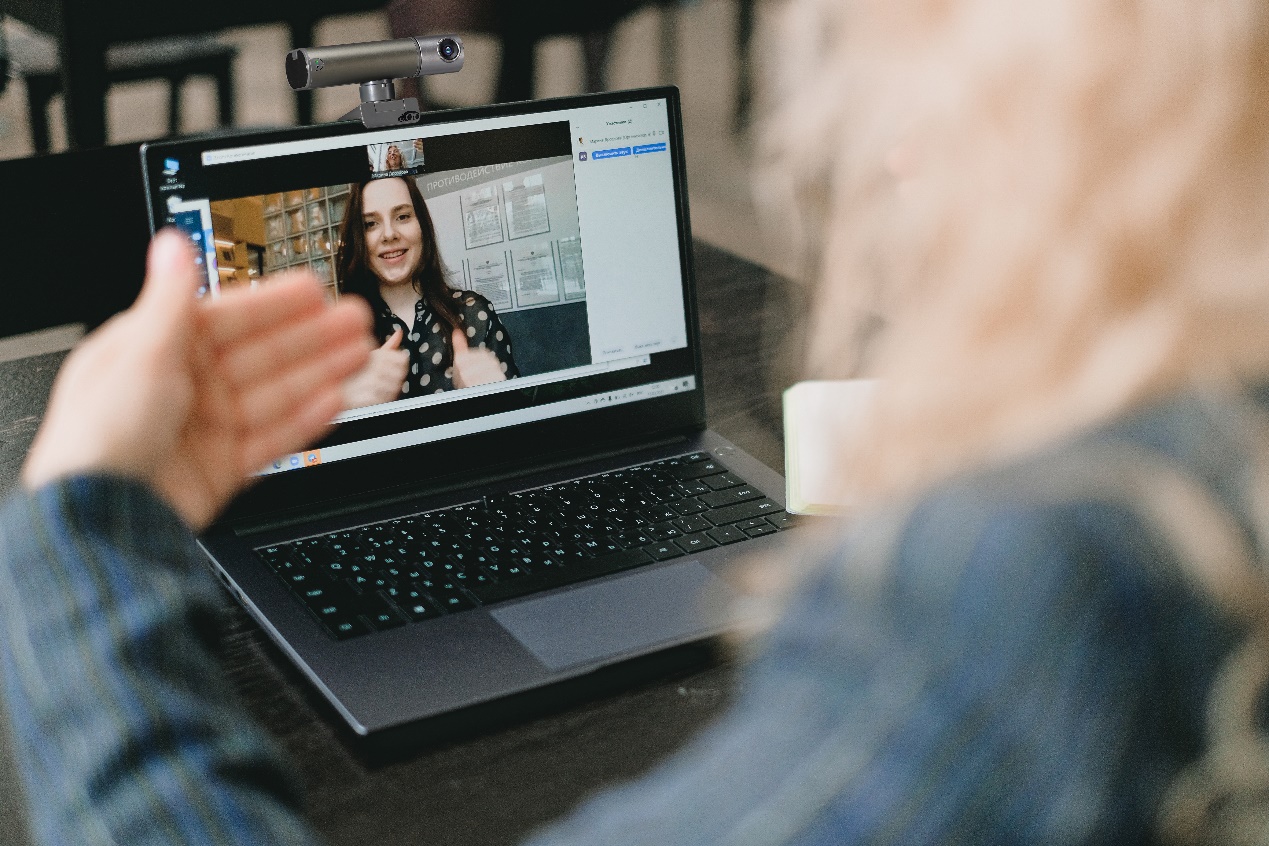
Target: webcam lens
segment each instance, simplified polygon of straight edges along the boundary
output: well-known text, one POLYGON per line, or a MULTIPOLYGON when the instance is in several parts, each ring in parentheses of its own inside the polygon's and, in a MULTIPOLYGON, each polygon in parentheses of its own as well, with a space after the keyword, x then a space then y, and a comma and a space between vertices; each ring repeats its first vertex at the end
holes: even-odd
POLYGON ((452 62, 458 57, 459 49, 457 42, 451 38, 445 38, 440 40, 437 46, 439 57, 446 62, 452 62))

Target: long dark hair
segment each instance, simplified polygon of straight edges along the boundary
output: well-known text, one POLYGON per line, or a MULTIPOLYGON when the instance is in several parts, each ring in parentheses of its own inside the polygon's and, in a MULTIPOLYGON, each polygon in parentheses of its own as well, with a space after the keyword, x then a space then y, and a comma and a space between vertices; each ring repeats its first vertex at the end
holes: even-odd
MULTIPOLYGON (((382 343, 393 332, 393 326, 386 314, 388 308, 380 292, 380 281, 369 265, 364 225, 364 190, 370 179, 350 186, 349 204, 342 226, 337 261, 340 293, 359 295, 368 301, 375 316, 375 333, 382 343)), ((430 308, 448 327, 446 338, 461 326, 452 290, 446 282, 430 213, 414 179, 404 178, 422 234, 423 248, 419 265, 411 281, 414 289, 424 299, 430 308)), ((451 360, 449 344, 444 344, 446 362, 451 360)))

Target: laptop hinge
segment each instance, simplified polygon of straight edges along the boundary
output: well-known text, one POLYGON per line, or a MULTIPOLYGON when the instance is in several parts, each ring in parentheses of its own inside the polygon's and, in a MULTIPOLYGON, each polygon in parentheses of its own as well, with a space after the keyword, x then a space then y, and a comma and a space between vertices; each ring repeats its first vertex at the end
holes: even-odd
POLYGON ((644 440, 609 447, 599 452, 591 448, 582 453, 566 452, 535 456, 532 461, 492 467, 482 471, 478 482, 474 483, 470 476, 455 475, 408 486, 400 486, 363 495, 315 504, 299 509, 277 512, 236 522, 231 528, 238 535, 252 535, 369 511, 424 498, 498 485, 533 474, 549 473, 598 461, 606 461, 623 456, 688 443, 690 435, 679 434, 652 441, 644 440))

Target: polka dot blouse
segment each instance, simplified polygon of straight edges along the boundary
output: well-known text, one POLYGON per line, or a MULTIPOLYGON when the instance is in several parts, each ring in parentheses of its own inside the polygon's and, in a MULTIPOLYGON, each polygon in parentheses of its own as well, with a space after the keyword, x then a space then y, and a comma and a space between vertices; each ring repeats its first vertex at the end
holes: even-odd
MULTIPOLYGON (((453 370, 450 362, 451 332, 444 321, 429 308, 423 297, 416 303, 414 326, 410 327, 388 309, 382 316, 403 332, 402 348, 409 352, 410 363, 400 399, 453 389, 453 370)), ((510 336, 487 299, 473 291, 454 291, 458 315, 468 337, 468 346, 473 349, 486 348, 495 354, 508 378, 520 376, 514 361, 510 336)))

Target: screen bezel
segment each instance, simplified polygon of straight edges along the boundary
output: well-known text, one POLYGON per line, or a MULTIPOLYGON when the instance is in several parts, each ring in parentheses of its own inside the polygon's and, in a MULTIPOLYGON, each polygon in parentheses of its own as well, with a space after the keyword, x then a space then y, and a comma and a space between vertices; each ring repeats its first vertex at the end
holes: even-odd
MULTIPOLYGON (((598 455, 643 440, 652 441, 705 428, 704 385, 695 286, 679 92, 674 86, 661 87, 424 113, 416 127, 658 99, 666 100, 669 138, 687 337, 696 382, 693 390, 593 410, 417 446, 265 476, 233 503, 220 522, 254 521, 277 513, 301 514, 339 500, 373 500, 377 495, 398 496, 404 488, 425 496, 432 489, 452 487, 456 479, 470 478, 473 483, 516 466, 531 467, 555 455, 598 455)), ((164 200, 157 189, 164 158, 200 159, 204 150, 370 133, 356 122, 145 144, 140 151, 151 230, 164 212, 164 200)))

